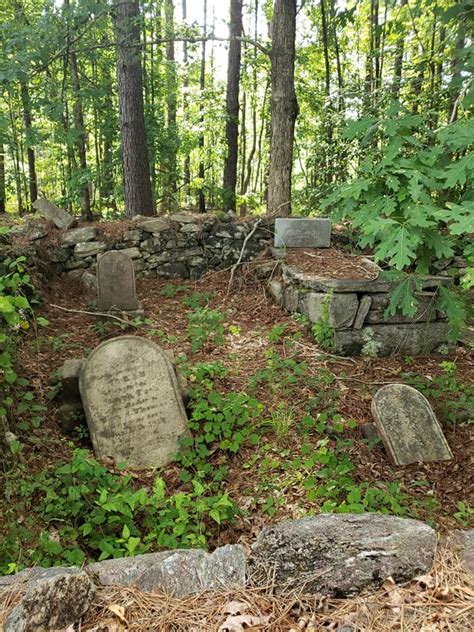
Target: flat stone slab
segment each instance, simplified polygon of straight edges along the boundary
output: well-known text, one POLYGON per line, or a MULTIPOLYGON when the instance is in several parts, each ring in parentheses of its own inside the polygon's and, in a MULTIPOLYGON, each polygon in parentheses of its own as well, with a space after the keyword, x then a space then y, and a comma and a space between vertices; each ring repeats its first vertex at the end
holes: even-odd
POLYGON ((368 513, 364 514, 321 514, 315 517, 283 522, 263 529, 253 546, 249 562, 250 570, 260 584, 267 577, 278 593, 293 592, 344 597, 354 595, 366 588, 377 588, 390 576, 397 582, 408 581, 417 575, 425 572, 432 566, 437 540, 435 530, 420 521, 368 513))
POLYGON ((331 233, 331 220, 327 218, 276 218, 275 224, 274 246, 288 248, 323 248, 330 247, 331 233))
POLYGON ((175 597, 183 597, 211 590, 220 590, 244 586, 246 577, 246 559, 243 547, 239 545, 227 545, 216 549, 212 554, 199 549, 180 550, 146 554, 129 558, 114 559, 92 564, 87 568, 94 573, 102 585, 132 585, 146 592, 161 591, 175 597))
POLYGON ((365 326, 361 329, 336 330, 334 337, 335 351, 338 355, 360 355, 364 346, 364 334, 369 335, 377 344, 377 355, 382 356, 393 354, 416 355, 429 353, 435 350, 439 345, 447 342, 449 334, 449 325, 444 322, 427 323, 423 322, 414 324, 385 324, 365 326))
POLYGON ((77 225, 77 220, 67 212, 45 198, 38 198, 32 205, 35 210, 37 210, 40 215, 46 219, 51 220, 55 225, 58 228, 67 230, 77 225))
POLYGON ((104 242, 94 241, 87 242, 81 242, 77 243, 74 247, 74 253, 75 257, 83 258, 95 256, 99 254, 104 252, 106 248, 106 244, 104 242))
POLYGON ((124 250, 118 250, 105 252, 98 260, 97 267, 98 311, 125 311, 129 312, 141 309, 136 293, 136 285, 134 268, 132 259, 128 253, 124 250))
POLYGON ((73 229, 69 231, 62 235, 61 240, 62 244, 70 245, 74 245, 80 243, 95 241, 97 236, 97 232, 96 228, 91 226, 90 227, 82 227, 73 229))
POLYGON ((113 458, 115 462, 126 462, 129 467, 138 469, 165 466, 179 450, 179 439, 187 432, 187 418, 174 369, 166 353, 157 345, 146 339, 132 336, 122 336, 107 341, 98 346, 88 358, 81 373, 79 384, 95 454, 101 459, 113 458))
POLYGON ((359 307, 359 301, 356 293, 343 293, 330 295, 323 293, 308 292, 300 298, 298 308, 300 312, 307 316, 311 323, 321 322, 324 318, 324 306, 327 300, 328 320, 328 324, 339 329, 351 327, 353 323, 359 307))
POLYGON ((170 228, 170 224, 169 220, 162 218, 148 218, 150 219, 141 220, 136 223, 136 227, 147 232, 152 233, 159 233, 170 228))
POLYGON ((372 410, 379 434, 392 461, 396 465, 407 465, 413 463, 451 460, 453 456, 439 423, 427 399, 418 391, 412 387, 402 384, 389 384, 378 390, 372 401, 372 410))

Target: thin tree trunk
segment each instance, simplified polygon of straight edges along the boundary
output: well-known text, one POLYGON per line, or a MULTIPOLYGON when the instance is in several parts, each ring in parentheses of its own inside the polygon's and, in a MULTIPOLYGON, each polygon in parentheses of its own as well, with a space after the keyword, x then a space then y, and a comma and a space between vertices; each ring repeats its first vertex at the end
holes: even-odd
MULTIPOLYGON (((204 102, 206 59, 206 42, 204 38, 202 42, 201 55, 200 78, 200 96, 201 100, 200 109, 200 118, 201 132, 199 138, 200 159, 198 175, 201 183, 198 193, 198 206, 199 212, 204 213, 206 212, 206 206, 204 190, 204 179, 205 175, 204 156, 204 148, 205 144, 204 131, 204 102)), ((205 39, 207 35, 207 0, 203 0, 204 17, 203 36, 205 39)))
POLYGON ((0 142, 0 214, 4 214, 6 211, 6 192, 5 169, 5 156, 4 145, 0 142))
MULTIPOLYGON (((394 67, 394 71, 393 80, 391 88, 392 98, 398 100, 400 95, 401 82, 402 76, 403 63, 404 49, 405 33, 403 32, 398 38, 395 54, 394 67)), ((409 0, 402 0, 401 2, 402 12, 403 15, 403 9, 407 4, 409 0)))
POLYGON ((166 44, 166 89, 167 123, 168 147, 165 165, 166 170, 164 200, 164 204, 167 210, 175 210, 176 204, 177 182, 177 151, 178 147, 176 115, 177 117, 177 89, 175 59, 175 51, 173 38, 174 34, 174 7, 173 0, 165 0, 164 8, 165 16, 165 36, 168 40, 166 44))
MULTIPOLYGON (((183 43, 183 60, 184 64, 183 79, 183 114, 184 121, 187 121, 188 113, 188 98, 187 91, 189 86, 188 63, 188 44, 185 40, 183 43)), ((184 186, 185 194, 185 202, 187 203, 190 196, 190 190, 189 186, 191 178, 190 171, 190 155, 188 149, 184 159, 184 168, 183 172, 185 187, 184 186)), ((186 23, 187 13, 187 5, 186 0, 182 0, 182 8, 183 22, 186 23)))
POLYGON ((238 149, 239 90, 240 80, 241 44, 240 38, 243 30, 242 21, 242 0, 230 0, 230 15, 229 32, 230 38, 228 58, 226 99, 226 139, 227 151, 224 168, 223 181, 223 198, 224 210, 236 212, 236 196, 238 149))
POLYGON ((257 164, 255 172, 254 188, 257 190, 259 189, 259 183, 262 163, 263 153, 262 151, 263 147, 263 139, 265 130, 267 126, 267 120, 265 114, 267 104, 268 92, 270 84, 270 78, 268 78, 265 88, 262 105, 261 114, 261 124, 259 134, 257 150, 257 164))
POLYGON ((33 132, 32 127, 32 121, 31 104, 28 86, 25 79, 21 79, 20 84, 20 88, 23 113, 23 118, 25 130, 25 139, 27 151, 28 169, 28 184, 30 204, 29 207, 31 210, 31 206, 38 196, 35 152, 32 145, 32 136, 33 132))
POLYGON ((455 48, 455 53, 451 63, 451 67, 452 75, 450 89, 450 99, 448 116, 450 122, 454 122, 457 118, 457 101, 461 88, 461 79, 462 61, 460 57, 461 53, 465 45, 466 27, 463 16, 459 17, 456 43, 455 48))
POLYGON ((139 12, 138 0, 114 0, 114 21, 117 55, 117 77, 120 117, 120 121, 124 186, 125 211, 128 218, 137 215, 154 215, 154 209, 150 178, 149 161, 145 129, 140 39, 139 12))
POLYGON ((293 156, 294 131, 298 108, 294 84, 295 44, 296 16, 296 0, 276 0, 274 8, 272 27, 272 45, 271 60, 272 64, 271 129, 271 143, 267 211, 271 216, 291 214, 291 183, 293 156))
POLYGON ((329 42, 327 20, 326 9, 325 4, 325 0, 320 0, 321 12, 321 21, 323 40, 324 59, 325 67, 325 90, 328 100, 330 96, 330 73, 329 50, 329 42))

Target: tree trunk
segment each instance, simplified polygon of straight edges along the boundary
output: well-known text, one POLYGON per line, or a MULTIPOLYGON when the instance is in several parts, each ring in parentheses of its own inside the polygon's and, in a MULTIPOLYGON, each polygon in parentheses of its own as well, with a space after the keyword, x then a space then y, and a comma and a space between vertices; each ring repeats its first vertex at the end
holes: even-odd
POLYGON ((4 214, 6 211, 6 193, 5 170, 5 158, 4 145, 0 143, 0 214, 4 214))
POLYGON ((25 79, 21 79, 20 84, 21 97, 23 112, 23 118, 25 130, 25 137, 27 150, 28 170, 28 182, 29 186, 30 210, 32 205, 38 196, 36 167, 35 152, 32 145, 32 120, 31 105, 28 86, 25 79))
POLYGON ((177 182, 177 151, 178 147, 177 130, 177 86, 175 60, 175 51, 173 38, 174 34, 174 7, 173 0, 165 0, 164 8, 165 18, 165 37, 170 39, 166 43, 166 94, 167 116, 167 128, 168 146, 165 164, 166 171, 164 193, 164 205, 167 211, 171 211, 175 210, 176 204, 177 182))
MULTIPOLYGON (((391 91, 393 99, 399 100, 401 83, 402 75, 403 62, 404 48, 405 34, 403 31, 399 36, 395 52, 394 69, 393 81, 391 91)), ((402 8, 406 6, 409 0, 402 0, 401 5, 402 8)))
POLYGON ((125 212, 127 217, 138 215, 154 215, 154 210, 150 178, 149 162, 144 117, 143 87, 140 45, 139 7, 138 0, 114 0, 114 22, 117 56, 117 75, 124 187, 125 212))
MULTIPOLYGON (((200 109, 200 119, 201 131, 199 139, 200 158, 198 176, 201 182, 201 183, 198 193, 198 206, 199 212, 204 213, 206 212, 206 206, 204 190, 204 179, 205 175, 204 158, 204 146, 205 142, 204 135, 204 100, 205 80, 206 58, 206 41, 203 39, 201 51, 200 84, 200 96, 201 100, 200 109)), ((204 14, 203 37, 207 37, 207 0, 204 0, 203 4, 204 14)))
MULTIPOLYGON (((185 40, 183 43, 183 61, 184 65, 183 76, 183 117, 185 121, 187 120, 188 110, 188 99, 187 90, 189 86, 188 65, 188 44, 185 40)), ((183 172, 185 188, 185 201, 187 205, 190 195, 190 187, 189 187, 191 178, 190 173, 190 157, 189 150, 187 150, 184 160, 184 168, 183 172)), ((183 23, 186 23, 187 13, 187 5, 186 0, 182 0, 182 9, 183 23)))
POLYGON ((298 112, 298 106, 295 93, 294 82, 296 12, 296 0, 276 0, 274 8, 272 27, 272 50, 271 54, 272 70, 271 121, 271 143, 268 194, 267 213, 273 216, 291 214, 291 183, 295 124, 298 112))
POLYGON ((241 38, 243 29, 242 22, 242 0, 230 0, 230 23, 229 33, 230 37, 227 74, 226 107, 226 135, 227 153, 225 161, 223 179, 223 198, 224 210, 236 212, 236 194, 238 151, 239 90, 241 54, 241 38))
POLYGON ((462 78, 461 74, 463 63, 461 57, 461 52, 464 48, 465 44, 466 28, 463 16, 459 16, 456 44, 455 45, 455 53, 451 63, 452 76, 450 86, 450 99, 448 116, 450 122, 454 122, 457 118, 458 104, 458 99, 461 89, 462 78))

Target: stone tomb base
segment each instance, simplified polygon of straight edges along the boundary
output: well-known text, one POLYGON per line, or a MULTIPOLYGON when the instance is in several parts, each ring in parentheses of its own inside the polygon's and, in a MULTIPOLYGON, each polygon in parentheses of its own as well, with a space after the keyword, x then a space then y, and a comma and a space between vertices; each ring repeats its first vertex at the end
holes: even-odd
MULTIPOLYGON (((438 309, 438 286, 451 283, 447 277, 427 276, 418 295, 419 303, 416 315, 412 318, 399 313, 386 319, 383 315, 390 302, 391 294, 398 284, 380 279, 381 269, 370 260, 359 257, 354 258, 362 263, 370 278, 349 279, 343 278, 331 278, 330 271, 315 257, 315 271, 308 271, 308 265, 300 266, 289 263, 284 251, 276 250, 273 255, 280 260, 280 274, 269 281, 268 290, 277 302, 289 312, 304 314, 312 324, 322 321, 325 309, 324 304, 328 305, 329 325, 335 328, 333 352, 339 355, 359 355, 369 348, 381 356, 395 354, 415 355, 435 352, 439 346, 448 344, 449 327, 443 314, 438 309)), ((321 250, 312 252, 325 252, 321 250)))

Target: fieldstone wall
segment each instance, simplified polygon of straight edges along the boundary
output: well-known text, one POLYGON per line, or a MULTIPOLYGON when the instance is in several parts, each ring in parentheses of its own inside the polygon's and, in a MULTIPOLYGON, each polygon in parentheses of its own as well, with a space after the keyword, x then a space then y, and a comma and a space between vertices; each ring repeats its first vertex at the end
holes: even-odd
POLYGON ((69 229, 61 232, 58 244, 48 244, 46 233, 42 234, 37 225, 28 234, 42 259, 52 262, 59 273, 66 273, 73 277, 82 276, 82 271, 95 269, 98 255, 110 250, 125 250, 133 260, 135 271, 138 276, 171 278, 196 279, 209 270, 224 269, 233 265, 239 258, 246 239, 242 261, 248 261, 267 248, 273 237, 273 221, 261 220, 255 229, 256 219, 242 220, 234 219, 226 215, 219 217, 211 215, 198 218, 194 215, 183 213, 170 216, 149 218, 137 217, 127 225, 126 230, 119 237, 110 237, 100 224, 69 229))
MULTIPOLYGON (((384 314, 397 283, 378 278, 374 280, 332 279, 302 272, 285 263, 284 258, 280 263, 280 273, 269 280, 268 287, 270 293, 281 306, 291 313, 305 314, 311 324, 323 321, 325 302, 328 308, 328 325, 334 328, 334 352, 340 355, 358 355, 362 353, 377 355, 389 355, 393 353, 401 353, 411 355, 429 353, 448 343, 449 326, 444 315, 439 308, 439 286, 451 284, 453 279, 443 276, 427 276, 418 295, 419 302, 416 314, 412 317, 399 313, 386 318, 384 314)), ((376 265, 369 261, 370 265, 382 272, 376 265)))

